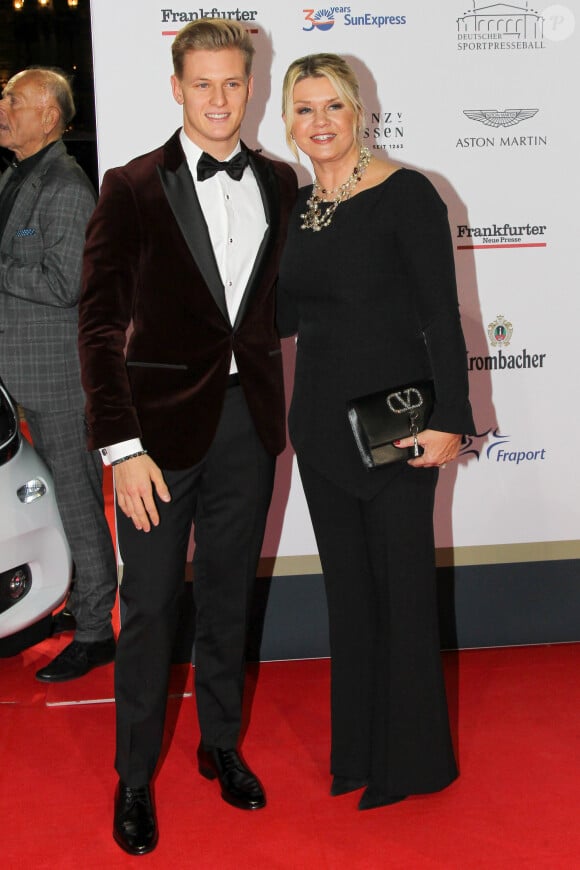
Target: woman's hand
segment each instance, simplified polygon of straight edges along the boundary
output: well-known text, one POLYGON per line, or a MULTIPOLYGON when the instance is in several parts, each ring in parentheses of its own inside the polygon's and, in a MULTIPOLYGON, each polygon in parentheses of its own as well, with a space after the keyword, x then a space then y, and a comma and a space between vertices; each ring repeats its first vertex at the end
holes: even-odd
MULTIPOLYGON (((424 448, 423 456, 408 460, 408 464, 414 467, 443 467, 458 456, 462 441, 462 435, 443 432, 435 430, 426 429, 418 434, 417 439, 420 446, 424 448)), ((405 448, 412 447, 415 439, 411 436, 394 442, 395 446, 399 448, 405 448)))

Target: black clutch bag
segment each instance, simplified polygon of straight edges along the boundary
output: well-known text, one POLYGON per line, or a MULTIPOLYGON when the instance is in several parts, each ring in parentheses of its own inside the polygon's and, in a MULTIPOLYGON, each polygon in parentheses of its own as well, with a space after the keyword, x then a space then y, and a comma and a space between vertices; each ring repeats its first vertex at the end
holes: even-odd
POLYGON ((417 434, 425 428, 431 415, 434 402, 433 382, 425 381, 386 389, 349 401, 347 405, 348 417, 362 461, 367 469, 372 469, 397 461, 419 457, 423 451, 417 440, 417 434), (416 439, 412 448, 404 449, 395 447, 392 442, 411 435, 416 439))

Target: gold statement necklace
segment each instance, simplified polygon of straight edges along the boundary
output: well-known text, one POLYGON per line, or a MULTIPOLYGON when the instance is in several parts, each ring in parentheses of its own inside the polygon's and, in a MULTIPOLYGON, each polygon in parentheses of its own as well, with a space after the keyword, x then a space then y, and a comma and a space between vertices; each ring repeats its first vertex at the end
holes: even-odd
POLYGON ((322 189, 316 177, 314 183, 312 193, 306 204, 308 210, 299 216, 302 220, 301 229, 310 229, 316 232, 329 226, 338 207, 341 203, 350 199, 356 186, 361 180, 371 158, 371 154, 368 148, 361 146, 357 163, 348 179, 341 185, 331 190, 322 189), (328 197, 335 197, 328 203, 328 197), (325 210, 321 211, 324 204, 326 206, 325 210))

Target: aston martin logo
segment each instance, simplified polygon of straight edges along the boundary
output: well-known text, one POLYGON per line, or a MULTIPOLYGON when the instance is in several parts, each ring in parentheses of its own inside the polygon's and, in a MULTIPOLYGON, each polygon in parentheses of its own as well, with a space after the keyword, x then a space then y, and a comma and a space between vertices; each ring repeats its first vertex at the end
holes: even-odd
POLYGON ((513 126, 534 116, 540 110, 536 109, 481 109, 479 110, 464 110, 463 114, 470 119, 495 128, 513 126))

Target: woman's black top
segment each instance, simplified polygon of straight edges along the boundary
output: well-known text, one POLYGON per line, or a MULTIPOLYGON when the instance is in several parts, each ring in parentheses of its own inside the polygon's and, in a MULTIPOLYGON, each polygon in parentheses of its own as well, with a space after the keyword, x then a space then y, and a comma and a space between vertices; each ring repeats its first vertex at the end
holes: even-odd
POLYGON ((416 170, 399 169, 383 182, 360 193, 338 207, 330 225, 318 232, 299 228, 312 187, 302 188, 291 219, 285 251, 281 262, 278 295, 278 325, 282 336, 298 333, 295 383, 289 418, 290 437, 297 454, 338 485, 364 498, 371 498, 395 474, 400 463, 369 472, 362 465, 347 418, 347 400, 386 388, 429 378, 434 382, 436 401, 429 428, 461 434, 475 432, 469 401, 465 344, 459 317, 454 262, 446 207, 429 180, 416 170))

